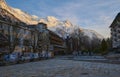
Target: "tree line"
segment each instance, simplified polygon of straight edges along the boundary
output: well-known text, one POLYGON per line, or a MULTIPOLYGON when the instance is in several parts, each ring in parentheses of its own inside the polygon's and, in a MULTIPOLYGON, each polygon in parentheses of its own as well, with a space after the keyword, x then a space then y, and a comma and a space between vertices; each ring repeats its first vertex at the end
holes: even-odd
POLYGON ((84 34, 79 28, 78 30, 74 30, 76 31, 68 36, 67 37, 66 41, 67 49, 67 54, 70 54, 74 52, 75 51, 79 52, 80 50, 82 54, 83 53, 89 53, 90 56, 92 53, 95 54, 99 54, 104 55, 108 53, 109 53, 109 52, 111 49, 111 39, 109 38, 103 39, 99 39, 95 37, 90 38, 89 36, 84 35, 84 34))

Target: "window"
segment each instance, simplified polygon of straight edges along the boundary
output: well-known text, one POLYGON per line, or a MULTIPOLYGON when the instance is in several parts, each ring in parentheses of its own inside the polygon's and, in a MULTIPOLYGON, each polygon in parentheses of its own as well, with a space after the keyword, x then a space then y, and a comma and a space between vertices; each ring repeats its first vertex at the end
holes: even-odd
POLYGON ((3 25, 0 25, 0 30, 4 29, 3 28, 3 25))
POLYGON ((120 39, 120 35, 118 35, 119 40, 120 39))
POLYGON ((117 39, 115 37, 114 41, 117 42, 117 39))
POLYGON ((118 33, 120 33, 120 30, 118 30, 118 33))

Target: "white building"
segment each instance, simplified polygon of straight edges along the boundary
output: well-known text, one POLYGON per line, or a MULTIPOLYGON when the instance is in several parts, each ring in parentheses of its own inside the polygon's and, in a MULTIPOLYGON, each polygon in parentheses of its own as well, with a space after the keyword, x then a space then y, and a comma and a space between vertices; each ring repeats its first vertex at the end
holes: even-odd
POLYGON ((120 52, 120 13, 118 13, 118 14, 113 21, 110 27, 111 28, 111 32, 112 44, 112 48, 119 52, 120 52))

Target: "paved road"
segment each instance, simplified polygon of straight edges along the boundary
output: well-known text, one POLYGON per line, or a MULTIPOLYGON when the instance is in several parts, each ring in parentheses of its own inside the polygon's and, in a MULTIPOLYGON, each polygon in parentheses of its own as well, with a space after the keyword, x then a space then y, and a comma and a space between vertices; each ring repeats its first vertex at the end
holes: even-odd
POLYGON ((99 63, 89 62, 76 61, 70 60, 62 60, 58 58, 54 58, 56 59, 51 59, 42 61, 26 63, 24 64, 20 64, 8 66, 0 67, 0 77, 120 77, 120 65, 114 64, 99 63))

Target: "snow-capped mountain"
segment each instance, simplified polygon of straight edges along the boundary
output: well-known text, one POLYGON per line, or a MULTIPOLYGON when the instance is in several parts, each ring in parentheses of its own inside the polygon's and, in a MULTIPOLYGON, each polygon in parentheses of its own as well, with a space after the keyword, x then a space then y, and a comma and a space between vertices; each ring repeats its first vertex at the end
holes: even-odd
POLYGON ((42 19, 41 18, 39 22, 42 22, 47 24, 49 29, 55 32, 62 37, 66 38, 68 34, 69 35, 70 35, 79 30, 86 36, 88 36, 90 39, 95 38, 103 39, 103 36, 96 32, 97 31, 86 29, 80 28, 79 26, 72 24, 69 20, 61 21, 58 19, 52 16, 48 16, 48 17, 42 19))
POLYGON ((20 10, 21 9, 13 8, 11 7, 6 4, 5 0, 0 0, 0 8, 5 10, 16 17, 17 18, 21 21, 28 24, 36 24, 39 23, 35 20, 36 18, 36 16, 32 16, 20 10))
MULTIPOLYGON (((8 10, 1 8, 5 5, 1 4, 0 5, 0 20, 10 22, 8 23, 17 24, 15 23, 23 24, 23 22, 22 22, 12 14, 7 11, 8 10)), ((0 1, 0 3, 2 3, 1 0, 0 1)))
POLYGON ((21 9, 13 8, 11 7, 6 4, 5 0, 0 0, 0 12, 2 9, 2 11, 4 10, 3 14, 1 11, 0 14, 2 17, 7 16, 10 18, 13 18, 10 20, 14 20, 14 21, 18 20, 27 24, 36 24, 40 22, 46 23, 48 25, 48 29, 49 29, 55 32, 60 36, 66 38, 67 35, 70 35, 75 33, 75 32, 80 30, 84 35, 89 37, 90 39, 94 38, 103 39, 103 36, 102 36, 96 32, 92 30, 84 29, 80 28, 80 27, 73 24, 68 20, 62 21, 61 21, 55 17, 51 16, 45 17, 47 18, 41 18, 39 21, 39 17, 38 17, 34 15, 30 15, 20 10, 21 9))
POLYGON ((103 39, 103 36, 96 32, 97 31, 87 29, 83 29, 83 31, 84 35, 89 36, 91 38, 97 38, 95 37, 102 39, 103 39))

